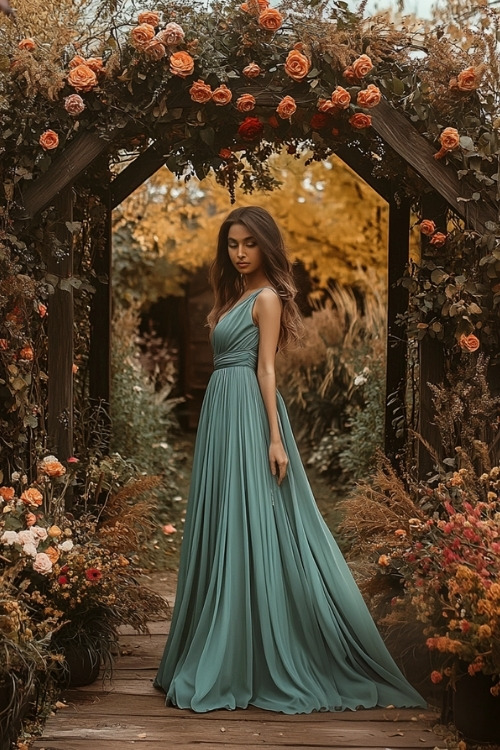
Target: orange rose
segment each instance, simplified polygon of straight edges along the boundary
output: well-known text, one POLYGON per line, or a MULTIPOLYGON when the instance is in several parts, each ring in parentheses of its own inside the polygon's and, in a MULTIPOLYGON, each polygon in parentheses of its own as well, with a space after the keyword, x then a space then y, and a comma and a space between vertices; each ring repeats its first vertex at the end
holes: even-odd
POLYGON ((441 682, 443 678, 442 674, 441 672, 437 670, 433 670, 431 673, 430 678, 433 684, 437 684, 441 682))
POLYGON ((146 11, 138 14, 138 24, 147 24, 156 27, 159 25, 160 20, 159 13, 152 11, 146 11))
POLYGON ((78 91, 82 91, 87 92, 93 89, 97 84, 97 77, 94 71, 85 64, 80 64, 70 70, 67 80, 70 85, 78 91))
POLYGON ((380 556, 378 560, 378 564, 384 567, 388 567, 390 564, 390 557, 384 554, 380 555, 380 556))
POLYGON ((147 43, 153 39, 155 35, 155 29, 153 25, 147 23, 143 23, 133 28, 130 33, 132 46, 139 51, 143 50, 147 43))
POLYGON ((88 67, 98 75, 104 73, 104 69, 103 62, 102 58, 98 57, 92 57, 85 60, 84 64, 88 67))
POLYGON ((359 81, 356 75, 352 66, 348 66, 343 72, 343 76, 347 81, 349 83, 355 84, 359 82, 359 81))
POLYGON ((49 558, 53 565, 54 564, 59 560, 60 554, 57 549, 51 546, 49 546, 44 550, 46 554, 49 558))
POLYGON ((473 352, 477 350, 480 346, 480 342, 478 338, 473 334, 468 335, 462 334, 459 339, 459 345, 462 350, 469 352, 473 352))
POLYGON ((461 91, 472 91, 478 88, 479 82, 479 77, 474 66, 466 69, 459 73, 456 80, 456 84, 457 88, 461 91))
POLYGON ((278 30, 281 26, 283 21, 283 17, 278 11, 273 8, 267 8, 260 13, 258 21, 260 27, 267 31, 274 31, 278 30))
POLYGON ((359 107, 366 108, 372 108, 376 106, 380 103, 381 99, 381 93, 378 87, 373 84, 369 84, 366 89, 359 92, 357 96, 357 103, 359 107))
POLYGON ((26 512, 25 518, 26 526, 29 528, 35 525, 37 520, 37 518, 35 514, 30 512, 26 512))
POLYGON ((155 38, 148 42, 145 46, 143 50, 144 54, 150 59, 156 61, 160 60, 165 56, 166 52, 164 45, 159 39, 155 38))
POLYGON ((363 129, 367 128, 371 126, 372 119, 370 115, 367 115, 363 113, 356 113, 349 118, 349 123, 353 128, 358 129, 363 129))
POLYGON ((280 102, 276 110, 278 116, 282 119, 288 119, 296 112, 297 106, 295 101, 293 97, 286 95, 280 102))
POLYGON ((442 132, 439 139, 442 146, 444 148, 447 150, 454 150, 458 148, 460 144, 460 137, 458 132, 455 128, 451 127, 447 127, 442 132))
POLYGON ((360 79, 367 75, 373 68, 373 64, 369 56, 363 54, 355 60, 352 65, 353 72, 358 79, 360 79))
POLYGON ((252 62, 243 69, 243 75, 248 78, 254 78, 258 77, 261 73, 261 68, 257 64, 252 62))
POLYGON ((424 235, 429 236, 433 234, 436 230, 436 226, 433 220, 423 219, 420 224, 420 232, 424 235))
POLYGON ((441 149, 434 156, 435 159, 440 159, 447 154, 447 152, 457 149, 460 145, 460 137, 458 132, 454 127, 449 127, 444 129, 440 136, 441 149))
POLYGON ((431 238, 429 243, 436 247, 442 247, 445 243, 447 239, 447 235, 440 232, 436 232, 431 238))
POLYGON ((58 461, 44 461, 41 466, 41 470, 46 474, 51 477, 58 477, 63 476, 66 472, 65 467, 58 461))
POLYGON ((69 63, 69 69, 73 69, 79 65, 84 64, 86 64, 86 59, 79 55, 77 55, 73 57, 69 63))
POLYGON ((321 113, 328 114, 336 110, 335 106, 331 99, 321 99, 318 101, 317 108, 321 113))
POLYGON ((14 488, 10 487, 3 486, 1 487, 0 488, 0 495, 4 500, 5 501, 9 501, 13 499, 15 495, 15 491, 14 488))
POLYGON ((255 97, 250 94, 242 94, 236 102, 236 106, 239 112, 247 112, 253 110, 255 106, 256 102, 255 97))
POLYGON ((18 47, 20 50, 32 52, 36 47, 37 46, 35 42, 32 38, 25 38, 18 43, 18 47))
POLYGON ((261 12, 269 7, 269 3, 268 0, 250 0, 240 5, 240 9, 249 14, 254 15, 259 15, 261 12))
POLYGON ((44 150, 52 150, 58 147, 59 143, 59 139, 58 135, 54 130, 48 129, 40 136, 39 141, 40 144, 44 150))
POLYGON ((230 89, 224 84, 222 84, 213 91, 212 98, 216 105, 221 106, 227 105, 232 99, 232 93, 230 89))
POLYGON ((331 100, 336 109, 346 109, 349 107, 351 100, 351 96, 349 92, 341 86, 337 86, 334 92, 332 93, 331 100))
POLYGON ((41 493, 37 489, 33 488, 29 488, 22 493, 21 498, 22 502, 30 506, 40 506, 43 501, 43 497, 41 493))
POLYGON ((194 59, 186 52, 180 51, 172 54, 170 58, 170 72, 178 77, 185 78, 192 74, 194 69, 194 59))
POLYGON ((212 91, 211 87, 202 80, 199 79, 193 83, 189 90, 190 97, 194 102, 201 103, 205 103, 211 100, 212 96, 212 91))
POLYGON ((310 69, 310 62, 307 57, 297 50, 293 50, 288 53, 284 68, 287 75, 295 81, 301 81, 308 73, 310 69))
POLYGON ((19 352, 19 357, 21 360, 32 361, 34 358, 34 352, 32 347, 27 345, 27 346, 23 347, 19 352))
POLYGON ((43 303, 39 303, 37 308, 38 310, 39 316, 42 318, 46 316, 47 312, 47 307, 43 303))

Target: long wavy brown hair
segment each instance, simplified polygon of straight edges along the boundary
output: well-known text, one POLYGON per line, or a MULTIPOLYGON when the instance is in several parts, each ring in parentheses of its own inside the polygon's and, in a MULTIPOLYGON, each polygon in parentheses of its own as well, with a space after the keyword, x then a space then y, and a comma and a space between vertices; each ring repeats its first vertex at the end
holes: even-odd
POLYGON ((277 291, 282 303, 282 309, 280 333, 278 344, 280 350, 293 343, 299 343, 303 330, 301 315, 295 301, 297 291, 282 235, 274 219, 268 211, 258 206, 248 206, 233 210, 221 225, 218 237, 216 257, 210 268, 210 280, 215 296, 214 305, 207 319, 211 332, 223 314, 231 309, 245 291, 244 279, 233 265, 228 254, 228 235, 230 227, 235 223, 243 224, 255 239, 262 253, 263 259, 263 268, 271 286, 277 291))

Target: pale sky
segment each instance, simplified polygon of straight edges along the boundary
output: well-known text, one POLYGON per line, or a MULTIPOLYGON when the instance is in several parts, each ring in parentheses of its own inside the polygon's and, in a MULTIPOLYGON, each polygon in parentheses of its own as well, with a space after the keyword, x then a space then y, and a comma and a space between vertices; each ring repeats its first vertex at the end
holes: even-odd
MULTIPOLYGON (((403 13, 408 14, 413 13, 417 16, 424 17, 429 17, 431 6, 436 4, 436 0, 405 0, 403 13)), ((370 14, 378 10, 384 10, 391 7, 395 9, 398 7, 397 0, 369 0, 366 9, 366 13, 370 14)), ((354 0, 348 0, 350 6, 355 7, 360 4, 354 0)))

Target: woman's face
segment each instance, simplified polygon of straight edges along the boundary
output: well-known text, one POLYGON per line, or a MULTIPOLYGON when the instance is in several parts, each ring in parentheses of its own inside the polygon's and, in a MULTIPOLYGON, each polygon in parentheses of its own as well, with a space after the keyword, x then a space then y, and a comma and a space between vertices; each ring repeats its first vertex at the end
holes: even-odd
POLYGON ((263 255, 256 240, 251 234, 249 230, 242 223, 236 223, 231 225, 228 234, 228 254, 233 265, 241 275, 247 276, 262 270, 263 260, 263 255))

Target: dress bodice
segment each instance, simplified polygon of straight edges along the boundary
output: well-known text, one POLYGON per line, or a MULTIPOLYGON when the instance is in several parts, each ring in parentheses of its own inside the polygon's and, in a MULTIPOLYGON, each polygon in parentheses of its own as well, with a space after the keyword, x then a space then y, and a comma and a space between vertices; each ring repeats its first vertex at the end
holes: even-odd
POLYGON ((261 288, 253 292, 243 300, 239 302, 222 317, 214 328, 211 340, 214 356, 214 369, 219 369, 232 366, 248 366, 256 369, 259 339, 259 329, 254 323, 252 315, 253 303, 261 288))

